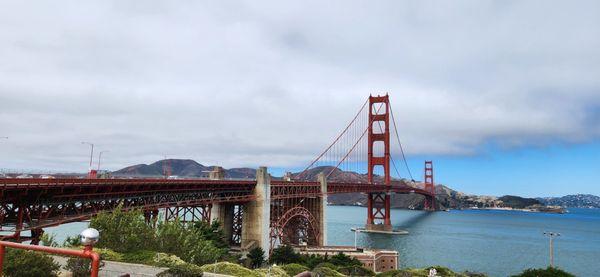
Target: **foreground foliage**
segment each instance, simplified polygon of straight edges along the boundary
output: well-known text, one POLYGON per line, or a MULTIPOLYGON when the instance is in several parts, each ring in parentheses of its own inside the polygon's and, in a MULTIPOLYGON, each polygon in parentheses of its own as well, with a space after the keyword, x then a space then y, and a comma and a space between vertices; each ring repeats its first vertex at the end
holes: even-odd
POLYGON ((260 273, 246 268, 240 265, 232 263, 226 262, 219 262, 219 263, 203 265, 201 268, 204 272, 208 272, 213 273, 222 274, 240 277, 260 277, 264 276, 260 273))
POLYGON ((436 269, 437 273, 437 276, 450 277, 484 277, 487 275, 480 273, 469 273, 467 272, 463 273, 459 273, 455 272, 448 268, 440 266, 431 266, 433 267, 420 268, 422 269, 414 268, 409 268, 389 271, 382 273, 376 275, 379 277, 428 277, 430 269, 436 269))
MULTIPOLYGON (((160 252, 174 255, 186 262, 198 265, 202 265, 226 258, 228 250, 223 234, 218 223, 211 224, 203 223, 198 223, 194 225, 182 223, 178 221, 162 222, 155 228, 147 224, 144 219, 141 211, 137 210, 125 212, 119 206, 111 213, 100 213, 91 220, 90 227, 98 229, 102 238, 96 246, 111 249, 117 253, 121 253, 119 257, 113 257, 126 262, 152 264, 155 253, 160 252)), ((67 243, 76 243, 72 241, 67 243)))
POLYGON ((309 271, 309 268, 303 265, 295 263, 290 263, 292 264, 285 264, 280 267, 288 274, 288 275, 293 276, 306 271, 309 271))
MULTIPOLYGON (((72 276, 73 277, 85 277, 90 276, 91 270, 91 260, 89 259, 82 258, 76 257, 72 257, 67 260, 67 264, 63 267, 67 270, 71 272, 72 276)), ((100 261, 100 268, 104 267, 104 262, 100 261)))
POLYGON ((27 277, 50 276, 58 276, 58 272, 60 267, 50 256, 37 252, 18 249, 6 248, 3 270, 3 276, 10 277, 27 277))
POLYGON ((513 275, 512 277, 574 277, 576 276, 560 269, 552 267, 549 267, 545 269, 528 269, 521 273, 517 275, 513 275))

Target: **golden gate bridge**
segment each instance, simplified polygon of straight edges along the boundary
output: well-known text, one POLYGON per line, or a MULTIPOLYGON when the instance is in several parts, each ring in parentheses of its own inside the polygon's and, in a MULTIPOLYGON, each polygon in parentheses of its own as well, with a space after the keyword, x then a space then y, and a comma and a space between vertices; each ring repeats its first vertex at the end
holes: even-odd
POLYGON ((390 195, 414 193, 424 196, 424 209, 435 211, 435 193, 432 162, 425 161, 424 187, 411 186, 399 180, 392 180, 391 168, 400 176, 397 164, 391 153, 390 137, 394 135, 401 156, 411 179, 412 175, 405 158, 388 95, 380 96, 369 96, 351 121, 325 150, 316 157, 303 171, 283 180, 272 178, 265 167, 260 167, 254 180, 228 180, 217 174, 212 174, 210 179, 126 179, 120 178, 98 179, 91 173, 87 179, 69 178, 43 179, 37 178, 15 179, 0 179, 0 231, 4 233, 0 239, 21 242, 30 240, 32 244, 38 244, 44 228, 88 219, 101 212, 120 208, 126 210, 141 209, 148 224, 155 224, 160 217, 166 220, 180 220, 186 222, 217 220, 221 222, 225 234, 231 245, 236 245, 245 250, 259 245, 264 249, 272 249, 280 244, 290 244, 325 245, 327 241, 325 211, 328 195, 343 193, 363 193, 367 195, 366 230, 392 231, 390 195), (350 178, 349 171, 366 172, 366 179, 350 178))

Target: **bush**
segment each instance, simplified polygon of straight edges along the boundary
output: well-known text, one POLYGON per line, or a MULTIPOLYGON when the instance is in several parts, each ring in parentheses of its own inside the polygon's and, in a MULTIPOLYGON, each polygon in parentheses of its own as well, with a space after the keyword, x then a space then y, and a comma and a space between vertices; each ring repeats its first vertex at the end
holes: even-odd
POLYGON ((262 276, 281 277, 289 277, 288 273, 281 267, 277 266, 272 266, 269 271, 269 268, 263 268, 255 270, 255 272, 259 273, 262 276))
POLYGON ((332 269, 337 271, 338 268, 339 267, 331 263, 327 262, 323 262, 316 266, 316 268, 319 268, 324 267, 332 269))
POLYGON ((306 271, 309 271, 309 268, 303 265, 295 263, 290 263, 292 264, 286 264, 281 266, 282 269, 287 272, 288 275, 293 276, 306 271))
POLYGON ((7 277, 27 277, 50 276, 57 276, 60 267, 50 256, 37 252, 10 248, 6 248, 4 265, 3 270, 3 275, 7 277))
POLYGON ((353 257, 351 257, 340 252, 340 253, 337 254, 332 256, 329 260, 329 262, 339 267, 354 267, 352 266, 358 267, 362 267, 362 263, 357 259, 353 257))
POLYGON ((40 241, 41 245, 46 246, 53 247, 57 247, 60 245, 56 242, 55 235, 53 234, 43 233, 40 238, 40 241))
POLYGON ((208 264, 201 266, 202 271, 212 273, 222 274, 235 276, 240 277, 262 277, 262 274, 259 273, 246 268, 240 265, 227 262, 219 262, 221 263, 208 264))
POLYGON ((313 274, 320 277, 343 277, 346 276, 337 271, 328 267, 318 267, 313 270, 313 274))
POLYGON ((122 260, 123 262, 132 263, 144 264, 149 265, 153 265, 156 254, 156 252, 148 250, 137 250, 139 251, 127 252, 122 254, 122 260))
MULTIPOLYGON (((169 267, 169 268, 181 265, 185 265, 189 264, 187 263, 177 256, 175 255, 170 255, 166 253, 156 253, 155 257, 154 258, 154 264, 158 266, 160 266, 169 267)), ((193 266, 197 267, 196 265, 193 266)))
POLYGON ((528 269, 517 275, 513 275, 512 277, 572 277, 576 276, 560 269, 552 267, 549 267, 545 269, 528 269))
POLYGON ((258 248, 253 248, 248 254, 248 259, 250 259, 250 263, 252 268, 259 268, 264 262, 264 252, 262 248, 260 247, 256 247, 258 248))
POLYGON ((277 248, 272 251, 269 261, 269 263, 274 264, 282 264, 297 263, 301 263, 302 261, 302 256, 294 251, 294 250, 291 246, 285 245, 277 248))
POLYGON ((223 259, 227 254, 228 248, 221 248, 215 247, 213 243, 205 238, 202 229, 197 228, 178 221, 160 223, 157 228, 156 235, 155 250, 172 254, 178 256, 185 261, 193 264, 200 265, 211 263, 217 260, 223 259))
POLYGON ((362 266, 350 266, 346 267, 340 267, 337 271, 345 275, 352 276, 375 276, 376 274, 370 269, 366 268, 362 266))
POLYGON ((99 254, 102 260, 116 261, 120 262, 124 260, 123 254, 114 251, 106 248, 94 248, 94 251, 99 254))
POLYGON ((120 204, 115 210, 110 213, 102 212, 91 219, 90 227, 99 230, 101 238, 96 246, 108 248, 118 252, 130 252, 142 249, 151 249, 151 244, 153 241, 154 231, 144 220, 142 212, 138 210, 123 212, 120 204))
POLYGON ((201 268, 195 265, 191 264, 180 264, 171 267, 167 270, 158 274, 157 273, 157 277, 199 277, 203 276, 203 272, 201 268))
MULTIPOLYGON (((73 277, 85 277, 90 276, 91 270, 91 260, 89 259, 74 257, 67 259, 67 264, 63 267, 67 270, 71 272, 73 277)), ((100 264, 100 269, 104 264, 102 261, 100 264)))

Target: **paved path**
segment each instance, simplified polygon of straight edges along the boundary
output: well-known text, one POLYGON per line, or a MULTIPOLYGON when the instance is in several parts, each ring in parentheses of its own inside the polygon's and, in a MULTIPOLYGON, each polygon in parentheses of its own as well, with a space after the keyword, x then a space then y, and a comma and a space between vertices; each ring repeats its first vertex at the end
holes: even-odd
MULTIPOLYGON (((99 277, 118 277, 128 273, 132 277, 142 277, 155 276, 159 273, 164 271, 168 268, 155 267, 146 265, 125 263, 120 262, 108 261, 103 261, 104 265, 101 269, 99 273, 99 277)), ((56 256, 52 257, 61 265, 61 269, 65 265, 68 258, 56 256)), ((62 276, 71 276, 66 271, 62 276)))

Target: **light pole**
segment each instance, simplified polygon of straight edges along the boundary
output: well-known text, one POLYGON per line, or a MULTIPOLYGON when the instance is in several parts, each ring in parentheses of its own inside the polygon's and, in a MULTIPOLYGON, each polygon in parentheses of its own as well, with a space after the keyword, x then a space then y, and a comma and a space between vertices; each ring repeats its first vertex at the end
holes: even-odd
POLYGON ((354 244, 356 250, 357 248, 357 234, 361 231, 357 228, 359 227, 355 228, 354 235, 354 244))
POLYGON ((98 167, 97 169, 99 173, 100 170, 101 162, 102 154, 104 153, 111 152, 108 150, 104 150, 106 151, 100 151, 98 161, 98 167))
POLYGON ((0 139, 8 139, 8 137, 6 136, 2 136, 4 137, 0 137, 0 139))
POLYGON ((550 266, 553 267, 554 267, 554 252, 553 241, 555 237, 559 237, 560 235, 560 233, 550 232, 545 232, 542 234, 549 237, 549 242, 550 266))
POLYGON ((92 164, 93 158, 93 154, 94 144, 89 142, 81 142, 81 144, 87 144, 91 146, 90 160, 88 174, 88 178, 91 178, 92 164))

